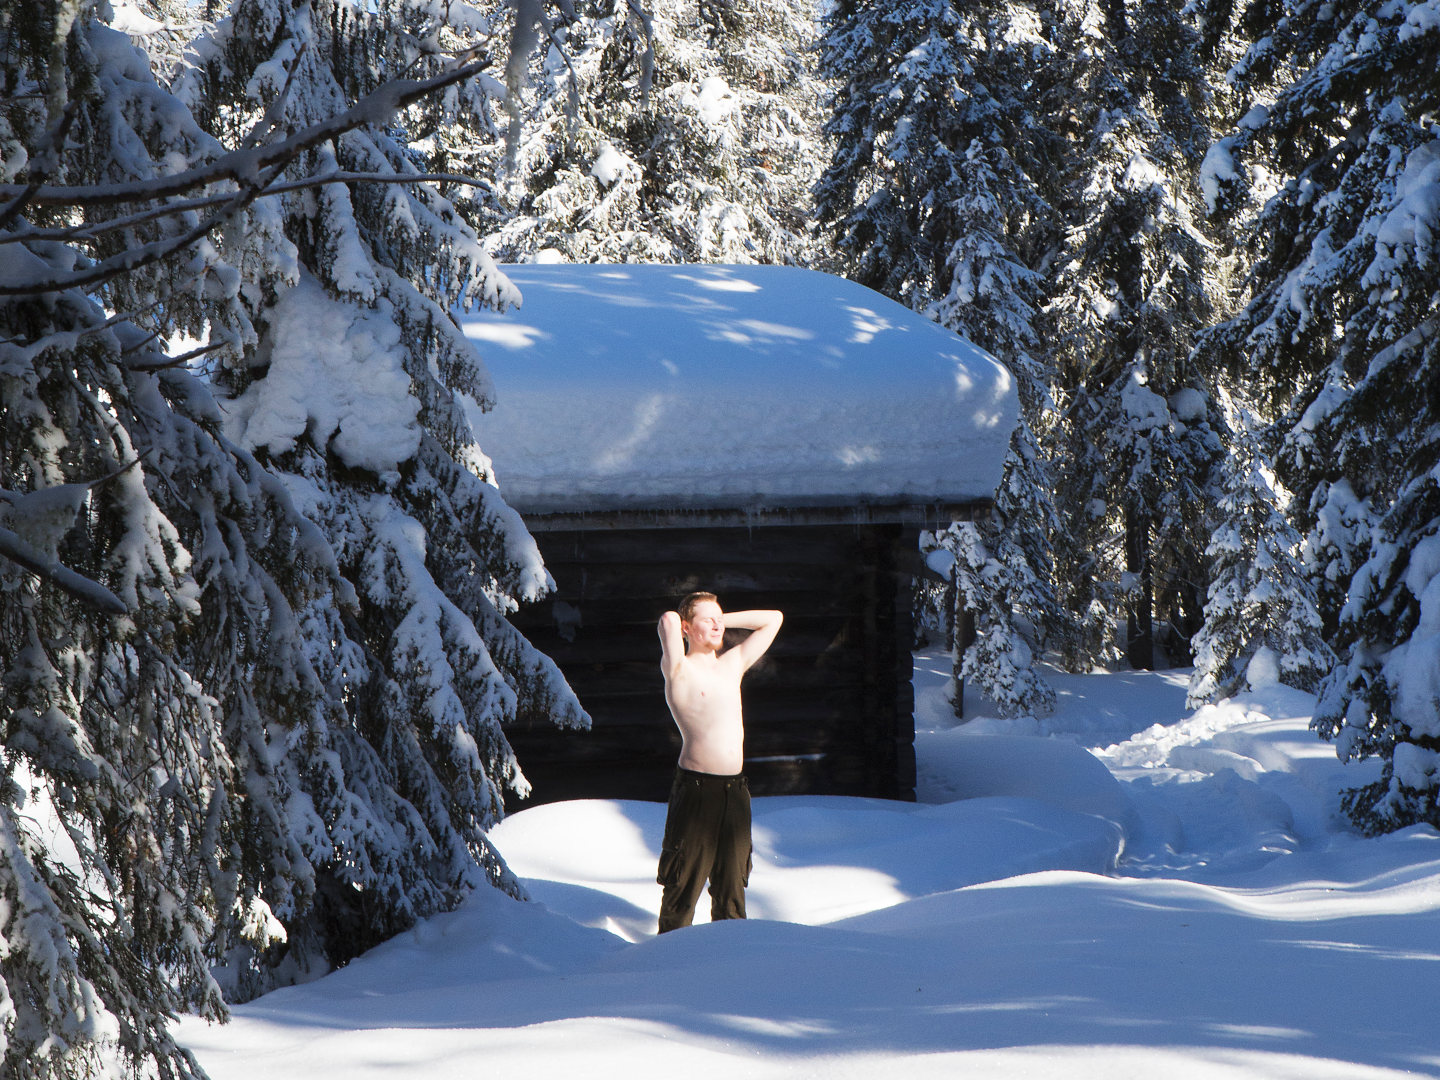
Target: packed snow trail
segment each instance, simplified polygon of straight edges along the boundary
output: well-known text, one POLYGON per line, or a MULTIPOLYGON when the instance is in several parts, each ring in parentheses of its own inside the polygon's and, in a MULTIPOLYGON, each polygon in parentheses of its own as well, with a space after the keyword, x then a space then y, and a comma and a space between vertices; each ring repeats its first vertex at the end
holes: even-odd
POLYGON ((542 1076, 650 1077, 683 1069, 689 1078, 832 1076, 1120 1078, 1353 1080, 1440 1074, 1440 1038, 1430 1008, 1440 955, 1440 835, 1421 827, 1372 841, 1353 835, 1335 815, 1339 785, 1361 781, 1306 731, 1309 698, 1276 686, 1188 714, 1180 675, 1059 676, 1062 709, 1042 724, 980 719, 958 726, 938 698, 941 664, 916 676, 922 792, 929 804, 809 797, 756 799, 751 921, 706 925, 703 906, 693 929, 655 938, 656 865, 664 805, 616 801, 556 803, 515 814, 492 835, 537 902, 523 905, 488 891, 311 985, 279 991, 239 1009, 227 1029, 186 1020, 181 1031, 213 1078, 472 1077, 477 1069, 542 1076))

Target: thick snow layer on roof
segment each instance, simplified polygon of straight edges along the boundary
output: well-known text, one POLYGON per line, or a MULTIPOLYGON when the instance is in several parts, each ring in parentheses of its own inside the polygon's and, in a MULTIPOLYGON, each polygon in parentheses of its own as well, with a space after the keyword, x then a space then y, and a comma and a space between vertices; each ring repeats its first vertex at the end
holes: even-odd
POLYGON ((771 266, 535 264, 503 268, 525 297, 519 310, 457 313, 466 335, 477 344, 494 378, 498 404, 476 421, 480 444, 491 457, 506 500, 522 511, 568 511, 619 508, 732 508, 955 501, 992 496, 1018 410, 1013 378, 999 362, 967 341, 867 288, 824 273, 771 266))

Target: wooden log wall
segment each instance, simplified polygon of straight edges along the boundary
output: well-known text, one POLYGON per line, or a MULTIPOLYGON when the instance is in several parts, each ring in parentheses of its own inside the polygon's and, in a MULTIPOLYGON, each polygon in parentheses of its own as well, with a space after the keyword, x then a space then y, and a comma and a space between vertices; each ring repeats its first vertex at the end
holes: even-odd
POLYGON ((591 732, 566 732, 541 724, 516 724, 506 730, 534 792, 510 809, 575 797, 666 800, 681 741, 664 701, 656 625, 659 615, 690 590, 713 590, 727 610, 779 608, 786 618, 774 647, 745 677, 746 767, 754 794, 841 794, 913 799, 915 783, 912 671, 911 579, 918 565, 918 528, 911 524, 865 524, 537 530, 535 535, 559 591, 510 619, 535 645, 556 660, 594 720, 591 732))

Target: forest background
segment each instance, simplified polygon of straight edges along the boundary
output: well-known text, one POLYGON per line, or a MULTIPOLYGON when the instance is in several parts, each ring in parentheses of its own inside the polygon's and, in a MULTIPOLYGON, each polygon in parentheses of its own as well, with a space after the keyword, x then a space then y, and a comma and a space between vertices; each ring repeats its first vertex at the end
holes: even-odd
POLYGON ((504 616, 552 584, 467 418, 496 391, 448 312, 457 304, 516 302, 497 261, 786 262, 849 275, 960 332, 1003 359, 1018 380, 1023 414, 991 516, 928 537, 929 561, 954 587, 921 594, 930 621, 942 630, 968 609, 980 636, 957 663, 1005 711, 1043 713, 1051 699, 1044 666, 1192 666, 1194 702, 1235 693, 1253 662, 1320 696, 1314 726, 1346 758, 1381 757, 1383 779, 1346 793, 1346 809, 1370 832, 1440 820, 1440 128, 1440 1, 810 1, 322 0, 0 0, 0 1050, 7 1076, 199 1075, 165 1020, 182 1009, 223 1017, 227 1004, 336 965, 484 884, 516 888, 485 834, 523 778, 502 729, 519 716, 584 727, 584 707, 504 616), (333 376, 284 394, 289 339, 335 341, 333 376))

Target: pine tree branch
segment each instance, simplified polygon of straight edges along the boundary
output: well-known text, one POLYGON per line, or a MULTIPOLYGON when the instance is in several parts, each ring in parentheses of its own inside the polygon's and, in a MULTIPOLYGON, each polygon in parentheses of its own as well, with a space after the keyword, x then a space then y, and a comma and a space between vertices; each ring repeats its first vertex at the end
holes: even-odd
MULTIPOLYGON (((132 228, 179 214, 212 208, 234 198, 237 193, 232 191, 168 204, 131 215, 63 228, 37 229, 0 236, 0 245, 38 241, 81 242, 91 241, 107 233, 126 228, 132 228)), ((336 183, 373 183, 390 184, 423 183, 445 183, 479 187, 485 186, 489 181, 463 174, 441 173, 379 173, 335 171, 268 186, 259 197, 266 197, 336 183)))
POLYGON ((292 62, 280 92, 240 143, 239 148, 243 150, 256 146, 275 129, 282 118, 284 107, 289 98, 295 78, 305 54, 309 47, 309 42, 302 42, 292 62))
POLYGON ((171 357, 163 354, 150 354, 146 360, 159 356, 152 362, 143 361, 123 364, 126 371, 143 373, 181 367, 193 360, 224 348, 229 342, 219 341, 190 350, 177 356, 171 357))
MULTIPOLYGON (((383 125, 409 105, 444 88, 482 73, 487 63, 474 60, 425 80, 395 79, 381 85, 350 108, 278 142, 261 147, 249 147, 228 152, 209 164, 169 176, 130 185, 40 186, 27 200, 34 205, 86 207, 150 201, 191 192, 199 188, 225 181, 252 186, 259 175, 278 166, 282 169, 306 150, 363 125, 383 125)), ((0 185, 0 198, 27 196, 31 185, 0 185)))
MULTIPOLYGON (((91 607, 108 614, 124 615, 129 612, 124 603, 105 586, 66 567, 55 558, 50 558, 12 530, 0 526, 0 556, 8 559, 44 580, 48 581, 91 607)), ((104 476, 83 485, 87 490, 96 488, 113 480, 140 463, 144 454, 120 466, 104 476)), ((13 506, 18 506, 26 496, 0 487, 0 501, 13 506)))
MULTIPOLYGON (((229 152, 206 167, 131 187, 41 188, 34 202, 55 205, 56 192, 68 192, 72 197, 65 205, 93 206, 182 193, 210 183, 231 180, 240 185, 239 191, 220 197, 228 200, 217 213, 176 237, 128 250, 88 268, 48 279, 0 285, 0 295, 34 295, 74 288, 88 288, 168 258, 213 231, 270 190, 282 170, 305 150, 361 126, 383 124, 408 105, 438 90, 481 72, 485 66, 478 61, 425 80, 391 80, 349 109, 270 147, 229 152)), ((12 186, 0 186, 1 197, 12 186)))
POLYGON ((0 527, 0 556, 8 559, 40 578, 49 582, 89 606, 107 614, 126 615, 128 608, 114 593, 100 584, 64 566, 57 561, 49 559, 11 530, 0 527))
POLYGON ((1404 335, 1381 350, 1370 359, 1365 378, 1367 382, 1374 379, 1386 368, 1398 359, 1402 359, 1422 346, 1440 332, 1440 317, 1432 316, 1423 320, 1404 335))
POLYGON ((79 110, 77 101, 67 106, 55 128, 48 132, 41 141, 34 156, 37 163, 30 182, 17 189, 13 199, 0 213, 0 229, 5 229, 11 221, 15 219, 43 188, 43 181, 54 169, 59 156, 57 150, 62 145, 79 110))
POLYGON ((240 190, 227 196, 228 200, 220 211, 176 237, 146 244, 134 249, 127 250, 82 270, 45 279, 12 284, 0 284, 0 295, 34 295, 95 286, 122 275, 166 259, 224 225, 228 220, 262 195, 270 182, 284 167, 283 163, 273 166, 269 177, 260 182, 242 186, 240 190))

